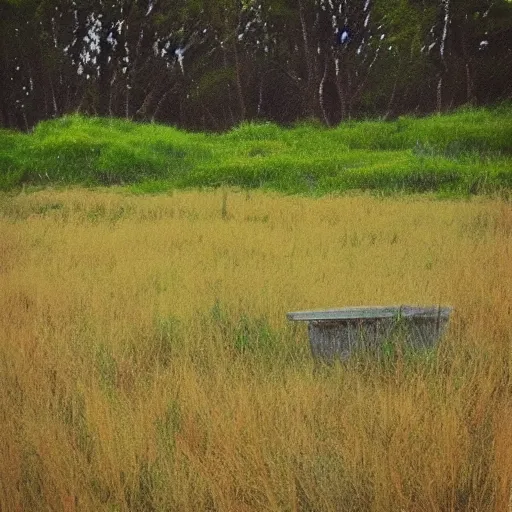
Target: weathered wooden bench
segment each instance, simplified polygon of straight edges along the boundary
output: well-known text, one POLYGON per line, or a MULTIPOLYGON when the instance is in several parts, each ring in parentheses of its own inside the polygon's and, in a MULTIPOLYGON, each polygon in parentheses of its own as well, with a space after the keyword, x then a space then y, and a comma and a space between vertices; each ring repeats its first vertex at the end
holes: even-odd
POLYGON ((315 360, 331 363, 336 359, 346 359, 356 350, 363 350, 377 353, 385 343, 397 339, 402 340, 407 346, 414 349, 434 347, 437 341, 443 333, 447 325, 452 308, 436 306, 432 307, 419 307, 402 305, 387 307, 353 307, 349 308, 293 312, 287 313, 288 320, 297 321, 307 321, 311 350, 315 360))

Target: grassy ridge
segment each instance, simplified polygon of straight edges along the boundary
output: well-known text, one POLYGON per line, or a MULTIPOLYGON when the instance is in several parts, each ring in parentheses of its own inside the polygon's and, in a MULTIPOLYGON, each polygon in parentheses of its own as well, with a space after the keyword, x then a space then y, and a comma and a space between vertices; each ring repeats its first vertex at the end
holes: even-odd
POLYGON ((248 188, 265 187, 289 193, 327 193, 357 189, 419 192, 438 191, 461 194, 493 191, 512 187, 512 107, 503 106, 493 109, 464 109, 448 115, 420 118, 404 117, 392 122, 379 121, 349 122, 332 129, 306 124, 286 129, 273 124, 244 124, 222 135, 193 134, 154 124, 141 124, 115 119, 88 118, 72 116, 40 123, 29 136, 0 130, 0 189, 9 189, 25 183, 38 185, 51 184, 118 185, 134 184, 137 191, 156 191, 177 188, 228 185, 248 188))

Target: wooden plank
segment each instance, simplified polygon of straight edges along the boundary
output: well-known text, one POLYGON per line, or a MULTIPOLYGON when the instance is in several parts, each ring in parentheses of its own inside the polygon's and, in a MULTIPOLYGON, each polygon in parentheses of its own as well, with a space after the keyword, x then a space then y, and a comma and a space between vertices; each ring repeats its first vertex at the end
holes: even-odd
POLYGON ((418 317, 437 318, 435 317, 447 318, 450 314, 453 308, 434 306, 427 307, 409 306, 401 305, 403 306, 368 306, 332 309, 291 312, 287 313, 288 319, 294 321, 329 321, 338 320, 342 321, 351 320, 378 319, 400 317, 418 317))

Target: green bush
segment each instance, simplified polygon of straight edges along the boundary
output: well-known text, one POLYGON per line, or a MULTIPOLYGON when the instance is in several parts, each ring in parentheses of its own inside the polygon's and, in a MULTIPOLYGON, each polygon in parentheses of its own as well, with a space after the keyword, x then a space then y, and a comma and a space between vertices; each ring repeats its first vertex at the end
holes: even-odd
POLYGON ((24 183, 40 184, 132 185, 135 192, 167 191, 173 188, 229 185, 247 188, 264 187, 288 193, 324 194, 355 189, 417 192, 438 191, 459 194, 490 192, 510 187, 512 182, 512 105, 504 104, 493 109, 465 108, 449 114, 417 118, 406 116, 393 121, 350 121, 330 129, 308 121, 287 129, 272 123, 244 123, 224 134, 197 134, 155 124, 141 124, 119 119, 82 117, 75 115, 40 123, 30 135, 0 130, 0 188, 9 189, 24 183))

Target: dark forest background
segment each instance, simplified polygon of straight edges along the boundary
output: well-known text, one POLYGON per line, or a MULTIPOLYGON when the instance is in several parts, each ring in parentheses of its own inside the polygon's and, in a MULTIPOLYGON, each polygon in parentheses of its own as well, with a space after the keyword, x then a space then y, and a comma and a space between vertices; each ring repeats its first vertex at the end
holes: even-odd
POLYGON ((463 104, 486 105, 512 98, 512 2, 503 0, 120 0, 0 0, 0 126, 28 130, 39 121, 74 112, 167 123, 194 130, 223 130, 247 120, 270 120, 285 124, 308 118, 332 125, 350 118, 376 117, 390 118, 407 113, 426 113, 448 110, 463 104))

